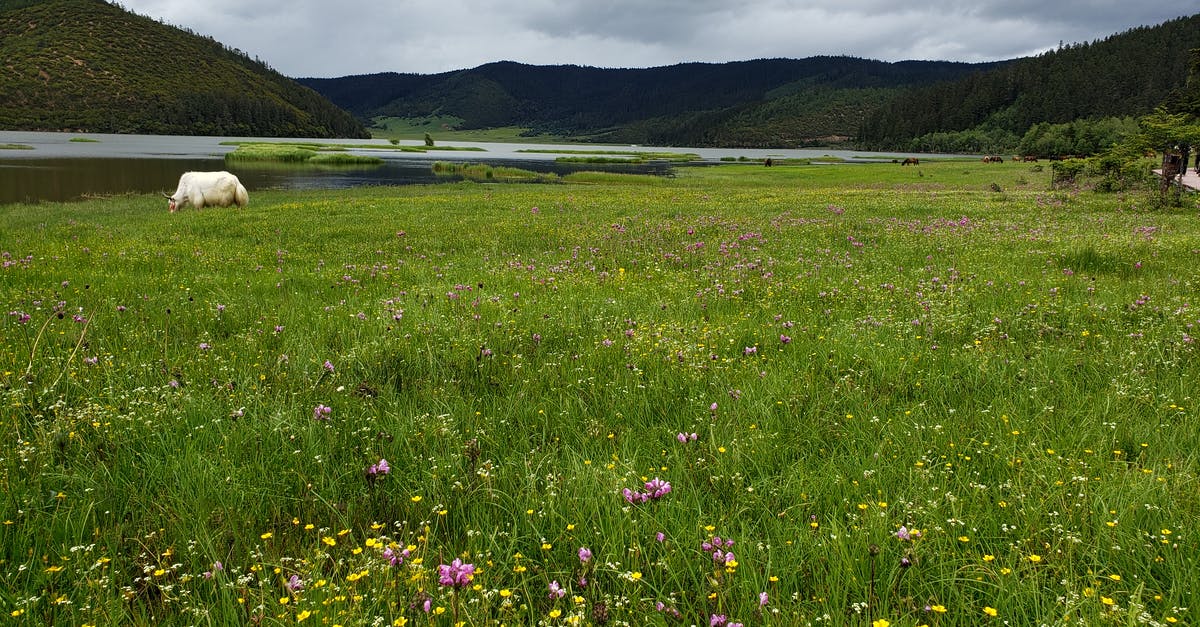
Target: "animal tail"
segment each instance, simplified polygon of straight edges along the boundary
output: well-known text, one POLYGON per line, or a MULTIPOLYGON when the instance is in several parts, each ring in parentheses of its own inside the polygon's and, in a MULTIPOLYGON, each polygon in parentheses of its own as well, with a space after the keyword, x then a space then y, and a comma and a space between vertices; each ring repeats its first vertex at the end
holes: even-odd
POLYGON ((249 198, 247 189, 239 182, 236 189, 235 196, 235 201, 238 207, 244 207, 248 204, 249 198))

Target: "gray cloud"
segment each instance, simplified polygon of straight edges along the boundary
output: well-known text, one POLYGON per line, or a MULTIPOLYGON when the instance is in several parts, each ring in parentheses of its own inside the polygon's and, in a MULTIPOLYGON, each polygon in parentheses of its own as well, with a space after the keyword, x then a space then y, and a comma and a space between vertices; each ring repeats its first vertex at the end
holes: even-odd
POLYGON ((847 55, 892 61, 909 59, 987 61, 1037 54, 1060 44, 1101 39, 1137 26, 1154 25, 1189 13, 1171 5, 1120 0, 1001 0, 980 2, 937 0, 917 3, 894 0, 847 0, 819 3, 797 0, 534 0, 501 4, 471 0, 375 2, 367 0, 208 0, 122 0, 127 9, 207 35, 265 61, 288 76, 335 76, 386 71, 430 73, 473 67, 493 61, 510 60, 534 64, 574 64, 607 67, 647 67, 691 61, 717 62, 769 57, 800 58, 817 55, 847 55))

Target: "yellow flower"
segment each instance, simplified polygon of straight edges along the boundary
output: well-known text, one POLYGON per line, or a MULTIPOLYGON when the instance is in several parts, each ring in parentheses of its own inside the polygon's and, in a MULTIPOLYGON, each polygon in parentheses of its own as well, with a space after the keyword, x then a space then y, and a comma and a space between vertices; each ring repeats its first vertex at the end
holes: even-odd
POLYGON ((404 617, 400 617, 396 619, 392 622, 393 627, 406 627, 408 620, 404 617))
POLYGON ((872 627, 890 627, 890 622, 884 619, 879 619, 872 622, 872 627))
POLYGON ((1121 581, 1121 576, 1117 574, 1111 574, 1107 577, 1113 581, 1121 581))
POLYGON ((296 622, 302 622, 311 616, 311 612, 309 610, 305 610, 298 613, 296 617, 296 622))
POLYGON ((284 596, 279 598, 279 604, 284 605, 288 604, 290 600, 290 597, 286 596, 284 596))
POLYGON ((327 545, 331 547, 336 546, 337 542, 333 537, 326 536, 322 538, 322 542, 327 545))
POLYGON ((544 543, 540 546, 542 550, 547 550, 547 551, 552 549, 552 544, 550 543, 544 543))
POLYGON ((958 540, 965 543, 970 541, 970 537, 964 535, 958 537, 958 540))
POLYGON ((995 559, 994 555, 990 554, 985 554, 983 557, 983 561, 987 562, 991 562, 995 560, 995 559))
POLYGON ((983 608, 983 613, 991 617, 995 617, 998 616, 998 612, 994 607, 987 606, 983 608))
POLYGON ((549 616, 551 619, 555 619, 561 616, 561 610, 557 609, 554 609, 549 612, 549 616))
POLYGON ((260 539, 264 540, 269 539, 274 536, 272 532, 267 532, 260 535, 260 539))
POLYGON ((631 572, 630 578, 635 581, 640 580, 643 576, 641 572, 640 571, 636 571, 632 573, 631 572))
POLYGON ((1039 563, 1042 561, 1042 557, 1036 554, 1032 554, 1028 556, 1028 560, 1032 563, 1039 563))
POLYGON ((44 572, 49 573, 54 573, 63 570, 63 566, 56 565, 52 566, 46 568, 44 572))
POLYGON ((418 495, 411 497, 411 501, 414 503, 418 503, 422 500, 422 496, 418 495))
POLYGON ((933 605, 930 609, 937 613, 946 613, 947 609, 942 605, 933 605))
POLYGON ((1113 598, 1101 596, 1100 598, 1101 602, 1105 605, 1111 606, 1115 604, 1115 602, 1113 598))

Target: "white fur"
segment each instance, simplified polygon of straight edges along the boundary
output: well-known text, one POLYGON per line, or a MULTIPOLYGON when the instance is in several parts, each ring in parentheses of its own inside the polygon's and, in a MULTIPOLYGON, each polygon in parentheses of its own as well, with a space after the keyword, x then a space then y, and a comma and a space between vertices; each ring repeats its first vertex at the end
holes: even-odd
POLYGON ((173 212, 187 203, 198 209, 207 206, 217 206, 224 207, 236 204, 239 208, 248 205, 248 192, 235 175, 225 171, 216 172, 186 172, 181 176, 176 191, 169 197, 169 210, 173 212))

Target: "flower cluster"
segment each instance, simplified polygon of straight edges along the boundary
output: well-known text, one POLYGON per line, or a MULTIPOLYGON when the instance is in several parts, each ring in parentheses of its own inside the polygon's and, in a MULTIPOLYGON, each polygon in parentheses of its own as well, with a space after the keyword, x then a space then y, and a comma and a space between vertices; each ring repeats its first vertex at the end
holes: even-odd
POLYGON ((670 483, 656 477, 644 484, 644 491, 634 491, 627 488, 623 489, 622 493, 625 501, 631 504, 639 504, 658 499, 671 492, 671 487, 670 483))
POLYGON ((468 586, 472 581, 475 570, 474 564, 467 563, 463 563, 461 559, 456 558, 449 565, 445 564, 440 564, 438 568, 439 572, 439 585, 446 587, 462 588, 468 586))
POLYGON ((711 539, 704 541, 701 545, 702 550, 706 553, 710 554, 714 562, 721 566, 732 567, 736 567, 736 555, 730 550, 734 544, 734 540, 730 539, 723 539, 718 536, 713 536, 711 539))
POLYGON ((370 476, 386 475, 390 473, 390 466, 386 459, 381 458, 378 462, 369 466, 366 472, 370 476))

